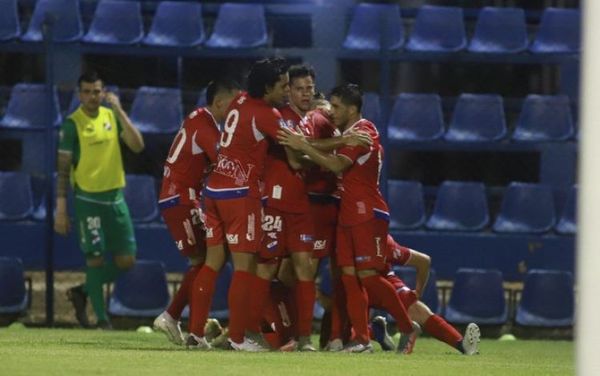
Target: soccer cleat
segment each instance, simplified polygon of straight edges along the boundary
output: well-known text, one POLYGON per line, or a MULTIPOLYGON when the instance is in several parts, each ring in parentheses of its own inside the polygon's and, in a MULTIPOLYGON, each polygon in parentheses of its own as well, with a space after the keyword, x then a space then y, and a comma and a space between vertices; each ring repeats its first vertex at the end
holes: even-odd
POLYGON ((179 322, 175 320, 165 311, 156 318, 153 323, 153 328, 158 331, 162 332, 165 334, 169 341, 177 345, 183 345, 185 341, 179 322))
POLYGON ((221 334, 211 341, 211 343, 212 347, 217 348, 224 350, 233 350, 229 341, 228 340, 228 328, 224 328, 221 334))
POLYGON ((383 351, 389 351, 393 350, 395 346, 393 340, 389 334, 387 330, 387 322, 385 317, 381 316, 377 316, 372 319, 372 329, 375 339, 380 345, 383 351))
POLYGON ((269 351, 269 349, 261 345, 256 341, 245 336, 242 343, 236 343, 230 339, 228 340, 232 348, 237 351, 254 352, 264 352, 269 351))
POLYGON ((353 353, 373 353, 373 347, 370 342, 366 344, 355 342, 350 342, 343 350, 344 352, 353 353))
POLYGON ((401 333, 401 334, 397 349, 397 353, 406 355, 411 354, 414 348, 415 343, 418 336, 421 332, 421 328, 418 323, 412 321, 413 331, 410 333, 401 333))
POLYGON ((96 325, 97 329, 106 330, 113 330, 112 324, 107 320, 99 320, 96 325))
POLYGON ((84 290, 84 285, 79 285, 74 287, 67 290, 67 296, 68 300, 72 303, 75 311, 75 315, 78 322, 82 327, 86 328, 90 328, 91 326, 88 319, 86 310, 87 304, 87 295, 84 290))
POLYGON ((221 335, 223 333, 223 329, 220 324, 218 320, 213 318, 208 318, 204 328, 205 337, 209 342, 221 335))
POLYGON ((342 340, 338 338, 335 339, 332 340, 331 339, 325 348, 326 351, 335 352, 339 352, 343 350, 344 348, 342 340))
POLYGON ((300 336, 298 342, 298 350, 304 352, 316 352, 316 349, 313 345, 310 336, 300 336))
POLYGON ((186 341, 186 348, 192 350, 210 350, 211 346, 208 342, 204 336, 203 337, 199 337, 191 333, 190 333, 186 341))
POLYGON ((475 323, 471 323, 467 325, 462 342, 462 346, 465 355, 473 355, 479 353, 478 349, 481 335, 479 327, 475 323))
POLYGON ((296 340, 292 339, 291 338, 288 342, 280 347, 279 350, 283 352, 290 352, 297 351, 298 349, 298 343, 296 340))

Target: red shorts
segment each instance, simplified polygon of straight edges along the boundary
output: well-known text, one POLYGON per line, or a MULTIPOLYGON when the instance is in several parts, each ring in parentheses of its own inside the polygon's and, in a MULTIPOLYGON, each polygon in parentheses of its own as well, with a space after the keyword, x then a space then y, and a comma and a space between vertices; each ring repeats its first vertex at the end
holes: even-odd
POLYGON ((262 205, 260 200, 256 198, 244 197, 232 199, 224 199, 218 200, 204 197, 204 201, 206 220, 206 239, 207 247, 219 245, 227 243, 230 251, 235 252, 258 253, 262 238, 261 222, 262 220, 262 205))
POLYGON ((265 207, 262 228, 264 236, 262 246, 260 252, 260 259, 264 262, 268 261, 271 262, 290 255, 291 252, 312 252, 314 245, 314 225, 310 213, 287 213, 271 207, 265 207))
POLYGON ((413 304, 418 301, 418 299, 414 291, 409 288, 399 277, 394 274, 389 274, 384 277, 395 287, 398 296, 401 301, 406 309, 407 309, 413 304))
POLYGON ((358 270, 374 269, 380 271, 385 270, 385 250, 388 231, 388 222, 379 218, 374 218, 369 221, 352 226, 344 226, 338 225, 337 230, 337 244, 336 257, 337 265, 341 267, 348 266, 354 266, 358 270))
POLYGON ((161 210, 161 214, 170 233, 177 247, 182 255, 186 257, 195 256, 205 256, 206 250, 206 235, 202 221, 202 213, 200 209, 192 205, 184 205, 181 204, 161 210))
POLYGON ((321 259, 330 255, 335 248, 336 232, 337 220, 339 208, 335 202, 319 203, 311 202, 310 207, 315 229, 314 250, 313 257, 321 259))

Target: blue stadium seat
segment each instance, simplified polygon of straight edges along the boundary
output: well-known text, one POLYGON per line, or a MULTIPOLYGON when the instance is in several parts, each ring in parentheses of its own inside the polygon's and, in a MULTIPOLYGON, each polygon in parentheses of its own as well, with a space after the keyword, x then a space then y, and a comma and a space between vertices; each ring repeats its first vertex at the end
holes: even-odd
MULTIPOLYGON (((80 104, 79 97, 78 89, 75 89, 73 92, 70 104, 66 114, 67 116, 74 112, 80 104)), ((107 92, 111 92, 119 96, 120 92, 119 88, 117 86, 111 85, 106 85, 105 89, 107 92)), ((103 101, 102 105, 109 107, 108 103, 104 102, 103 101)))
POLYGON ((406 141, 429 141, 438 139, 444 134, 444 123, 442 111, 441 100, 437 94, 419 94, 401 93, 397 97, 391 113, 388 125, 388 135, 391 140, 406 141))
POLYGON ((132 121, 142 133, 165 134, 177 132, 181 125, 182 119, 182 104, 181 91, 177 89, 141 86, 137 91, 131 108, 130 117, 132 121))
POLYGON ((530 141, 534 142, 547 141, 563 141, 571 138, 574 134, 574 129, 570 106, 569 97, 562 95, 555 96, 537 95, 528 95, 523 104, 523 107, 516 125, 512 138, 518 141, 530 141))
POLYGON ((143 26, 141 13, 140 2, 134 1, 101 0, 98 4, 91 24, 88 33, 84 36, 83 41, 91 43, 125 45, 134 44, 140 42, 143 37, 143 26))
POLYGON ((360 3, 354 9, 353 15, 346 38, 343 44, 343 48, 355 50, 380 50, 383 40, 385 31, 386 44, 386 48, 390 50, 401 48, 404 42, 404 30, 400 13, 400 7, 396 4, 382 4, 360 3), (385 30, 382 30, 384 26, 385 21, 385 30))
POLYGON ((38 42, 43 40, 42 29, 46 13, 52 14, 55 18, 54 22, 53 39, 56 42, 73 42, 81 39, 83 35, 83 28, 79 8, 79 0, 38 0, 35 6, 27 31, 21 38, 23 41, 34 42, 38 42))
POLYGON ((0 1, 0 41, 8 41, 17 38, 21 33, 21 31, 18 13, 17 0, 6 0, 4 1, 0 1))
POLYGON ((506 323, 508 316, 508 309, 505 298, 503 286, 503 277, 501 272, 496 270, 460 268, 456 273, 452 292, 445 313, 445 318, 450 322, 458 324, 466 324, 472 322, 485 325, 498 325, 506 323))
POLYGON ((549 186, 527 183, 513 182, 508 186, 503 199, 500 213, 496 219, 492 229, 497 232, 512 233, 543 233, 551 230, 556 221, 553 193, 549 186))
MULTIPOLYGON (((219 274, 216 284, 215 292, 212 299, 211 308, 209 315, 210 318, 215 318, 219 320, 228 320, 229 316, 228 301, 228 293, 233 273, 233 267, 228 261, 223 267, 219 274)), ((183 318, 189 318, 189 306, 186 306, 181 316, 183 318)))
POLYGON ((558 233, 566 235, 572 235, 576 234, 577 228, 577 219, 576 212, 577 208, 578 192, 578 186, 573 186, 568 192, 561 216, 555 228, 558 233))
MULTIPOLYGON (((434 313, 439 314, 441 313, 441 307, 439 303, 439 298, 437 290, 437 279, 435 269, 430 269, 429 278, 422 295, 421 299, 434 313)), ((416 270, 414 267, 406 266, 394 266, 393 270, 398 277, 410 288, 414 290, 416 286, 416 270)))
POLYGON ((46 108, 47 92, 45 85, 41 84, 29 84, 21 83, 14 86, 11 91, 11 95, 3 118, 0 122, 0 126, 14 129, 35 130, 46 129, 48 120, 51 120, 53 126, 59 126, 62 120, 61 117, 57 92, 55 87, 52 94, 52 99, 54 103, 54 110, 52 115, 48 117, 46 108))
POLYGON ((178 47, 186 47, 197 46, 204 42, 205 36, 202 18, 202 8, 200 3, 184 2, 162 1, 157 7, 151 28, 147 36, 144 38, 143 43, 148 45, 178 47))
POLYGON ((411 181, 388 180, 388 202, 390 206, 390 228, 404 230, 416 229, 423 225, 426 220, 422 186, 420 182, 411 181))
POLYGON ((526 50, 529 42, 526 25, 524 9, 518 8, 507 8, 485 7, 480 11, 475 29, 474 35, 469 45, 469 52, 486 53, 518 53, 526 50))
POLYGON ((124 191, 125 199, 129 208, 132 220, 139 223, 152 221, 158 217, 158 209, 157 202, 158 198, 155 187, 155 182, 153 177, 149 175, 140 175, 128 174, 126 177, 126 185, 124 191))
POLYGON ((147 260, 138 260, 132 269, 120 276, 115 283, 113 291, 110 299, 108 311, 110 315, 137 317, 155 317, 164 311, 169 302, 169 293, 164 265, 160 262, 147 260))
POLYGON ((530 51, 534 53, 576 53, 580 51, 581 37, 580 39, 581 29, 581 13, 578 9, 550 8, 545 8, 534 42, 530 47, 530 51))
POLYGON ((489 215, 484 184, 479 182, 444 181, 439 188, 433 212, 426 224, 426 227, 433 230, 450 231, 476 231, 484 229, 489 224, 489 215))
POLYGON ((220 8, 212 34, 206 43, 206 47, 221 48, 251 48, 263 46, 267 44, 267 34, 266 23, 263 4, 249 4, 223 3, 220 8))
POLYGON ((0 314, 16 314, 26 311, 29 300, 25 287, 24 268, 20 259, 16 258, 0 257, 0 314))
POLYGON ((406 50, 425 52, 457 52, 464 49, 467 44, 463 14, 463 9, 456 7, 430 6, 425 5, 420 8, 416 17, 414 26, 408 42, 406 46, 406 50))
POLYGON ((503 138, 506 134, 506 123, 502 97, 498 95, 468 94, 461 94, 455 106, 453 116, 447 132, 444 137, 447 141, 466 142, 486 142, 497 141, 503 138))
POLYGON ((567 271, 543 270, 537 270, 535 269, 528 272, 524 284, 520 302, 517 307, 515 322, 519 325, 525 326, 546 327, 554 327, 569 326, 573 325, 574 315, 574 285, 572 273, 567 271))
POLYGON ((379 95, 376 93, 371 92, 363 93, 362 117, 372 122, 377 125, 381 119, 381 107, 379 95))
POLYGON ((31 184, 31 180, 29 175, 21 172, 0 172, 0 204, 0 220, 20 220, 27 219, 33 212, 33 198, 31 184))

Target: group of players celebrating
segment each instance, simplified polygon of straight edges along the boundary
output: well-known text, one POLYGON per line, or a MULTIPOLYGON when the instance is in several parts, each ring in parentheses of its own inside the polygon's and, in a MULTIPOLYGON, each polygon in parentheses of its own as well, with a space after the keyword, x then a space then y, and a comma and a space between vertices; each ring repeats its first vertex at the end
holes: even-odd
MULTIPOLYGON (((211 350, 211 336, 205 329, 218 274, 230 255, 234 270, 228 294, 229 318, 226 347, 240 351, 316 351, 310 339, 316 295, 315 278, 320 260, 330 256, 332 280, 331 329, 326 350, 361 353, 374 351, 370 342, 369 307, 382 308, 393 317, 401 336, 396 346, 387 335, 381 343, 387 351, 395 347, 400 354, 411 354, 418 334, 423 330, 467 355, 477 353, 480 333, 476 324, 468 324, 464 336, 419 300, 428 278, 429 259, 426 255, 398 245, 388 233, 389 209, 378 188, 384 152, 375 125, 361 116, 362 94, 358 85, 346 84, 334 88, 328 101, 315 95, 315 73, 311 67, 304 65, 289 66, 284 59, 272 58, 255 62, 248 75, 246 92, 232 80, 216 80, 207 85, 207 107, 196 109, 187 116, 174 140, 165 163, 159 208, 181 254, 189 258, 190 265, 171 304, 154 322, 155 328, 164 332, 172 342, 194 349, 211 350), (409 289, 392 271, 392 264, 414 265, 418 269, 416 290, 409 289), (179 324, 181 313, 189 303, 189 336, 184 337, 179 324), (271 286, 286 292, 277 295, 271 286)), ((380 317, 374 323, 386 325, 380 317)))

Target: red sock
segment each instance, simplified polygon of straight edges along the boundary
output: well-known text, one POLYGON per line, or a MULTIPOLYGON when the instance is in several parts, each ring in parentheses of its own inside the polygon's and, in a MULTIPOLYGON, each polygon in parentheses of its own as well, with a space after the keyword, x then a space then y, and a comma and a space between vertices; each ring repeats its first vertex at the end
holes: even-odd
POLYGON ((346 294, 348 315, 353 328, 356 333, 356 340, 359 342, 364 344, 369 342, 368 328, 368 301, 361 286, 356 276, 350 275, 342 275, 341 279, 344 285, 346 294))
POLYGON ((427 319, 424 324, 424 330, 431 335, 437 339, 455 348, 458 342, 462 341, 463 337, 454 327, 447 322, 441 317, 434 314, 427 319))
POLYGON ((406 309, 397 295, 395 289, 392 284, 383 277, 379 275, 373 275, 361 279, 362 283, 365 287, 369 297, 369 301, 374 302, 392 315, 396 321, 399 331, 403 333, 408 333, 412 332, 412 322, 409 317, 406 309))
POLYGON ((229 324, 229 336, 231 340, 237 343, 243 342, 246 328, 248 324, 248 318, 247 313, 250 301, 253 296, 249 298, 249 294, 253 294, 250 288, 253 280, 255 276, 249 272, 243 271, 234 271, 228 295, 229 313, 230 311, 229 324))
POLYGON ((201 269, 202 265, 194 265, 189 268, 186 272, 177 292, 176 293, 167 309, 167 311, 172 318, 178 321, 185 306, 189 304, 191 292, 191 287, 195 278, 197 274, 201 269))
POLYGON ((204 327, 209 314, 218 274, 215 270, 205 264, 197 274, 197 275, 193 282, 190 297, 190 307, 189 330, 192 333, 200 337, 204 336, 204 327))
POLYGON ((252 293, 252 298, 249 302, 247 313, 248 324, 246 329, 255 333, 260 333, 261 329, 260 328, 266 306, 269 300, 270 288, 270 281, 254 275, 252 277, 250 289, 252 293))
POLYGON ((298 336, 310 336, 312 329, 313 312, 316 296, 316 289, 314 281, 297 281, 295 288, 295 298, 298 311, 297 329, 298 336))
POLYGON ((339 279, 334 280, 334 287, 332 293, 331 323, 330 340, 337 339, 342 339, 343 332, 344 326, 347 321, 346 299, 345 295, 344 286, 341 279, 337 278, 339 279))

